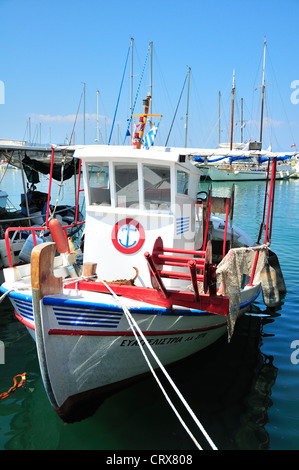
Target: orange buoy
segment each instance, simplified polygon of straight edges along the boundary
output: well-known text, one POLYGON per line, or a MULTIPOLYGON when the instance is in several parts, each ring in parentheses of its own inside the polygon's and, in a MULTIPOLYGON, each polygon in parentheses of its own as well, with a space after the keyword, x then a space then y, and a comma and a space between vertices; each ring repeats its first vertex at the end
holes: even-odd
POLYGON ((52 218, 49 223, 49 227, 53 241, 56 243, 56 248, 57 250, 60 254, 69 252, 68 251, 68 243, 63 231, 60 221, 58 219, 52 218))

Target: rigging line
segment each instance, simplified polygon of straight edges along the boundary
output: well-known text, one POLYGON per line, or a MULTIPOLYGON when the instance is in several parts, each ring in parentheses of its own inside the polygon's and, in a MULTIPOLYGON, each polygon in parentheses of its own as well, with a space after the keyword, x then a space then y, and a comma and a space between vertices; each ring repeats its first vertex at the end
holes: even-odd
POLYGON ((124 145, 126 138, 129 134, 128 134, 132 119, 136 103, 140 89, 141 84, 143 77, 144 72, 148 57, 150 51, 150 47, 149 46, 147 53, 141 76, 136 93, 135 99, 133 105, 131 112, 131 114, 129 120, 128 125, 123 143, 123 145, 124 145))
POLYGON ((118 97, 115 111, 112 125, 108 142, 108 145, 110 145, 110 143, 114 127, 116 115, 117 113, 119 102, 122 89, 125 73, 127 65, 130 50, 130 46, 129 46, 126 59, 125 66, 122 78, 121 83, 120 89, 118 97))
POLYGON ((72 138, 74 133, 76 123, 79 111, 80 108, 83 95, 83 89, 82 91, 78 107, 76 117, 74 123, 74 124, 71 135, 69 142, 69 145, 71 145, 72 138))
POLYGON ((165 146, 167 146, 170 135, 174 122, 178 109, 181 99, 186 82, 188 75, 188 71, 187 73, 184 82, 179 99, 175 112, 171 125, 166 141, 165 146))
POLYGON ((268 55, 270 64, 276 85, 281 102, 282 106, 287 122, 288 128, 289 126, 289 131, 291 135, 293 142, 295 142, 293 134, 289 120, 285 107, 280 90, 274 67, 273 68, 271 57, 268 51, 268 55))
MULTIPOLYGON (((217 450, 217 448, 205 430, 192 410, 171 378, 167 372, 145 337, 142 332, 129 310, 118 298, 115 293, 107 283, 103 280, 100 280, 110 292, 115 300, 121 307, 123 310, 141 349, 144 356, 145 354, 139 340, 137 333, 138 332, 145 344, 154 358, 167 379, 171 385, 199 428, 209 443, 213 450, 217 450)), ((201 449, 199 445, 185 424, 179 416, 177 411, 174 407, 166 393, 156 377, 155 377, 159 384, 163 392, 171 406, 194 442, 196 442, 197 447, 201 449)), ((149 362, 148 358, 145 357, 147 362, 153 373, 152 367, 149 362)))

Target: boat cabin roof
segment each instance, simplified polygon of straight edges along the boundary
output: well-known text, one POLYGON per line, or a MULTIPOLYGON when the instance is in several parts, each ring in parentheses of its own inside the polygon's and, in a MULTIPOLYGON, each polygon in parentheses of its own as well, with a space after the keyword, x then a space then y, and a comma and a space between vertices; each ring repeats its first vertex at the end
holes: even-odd
POLYGON ((84 185, 86 190, 86 197, 87 211, 99 211, 104 212, 119 211, 120 207, 124 211, 149 211, 153 214, 159 211, 174 211, 172 205, 195 204, 199 180, 201 172, 183 155, 177 150, 159 147, 148 149, 134 149, 129 146, 94 145, 90 146, 77 147, 74 156, 82 160, 84 173, 84 185))
POLYGON ((117 159, 129 161, 146 161, 159 162, 164 164, 169 163, 175 163, 182 164, 191 171, 198 174, 198 170, 188 159, 185 154, 178 149, 167 147, 152 147, 148 150, 144 149, 135 149, 129 146, 97 145, 92 145, 88 146, 76 147, 74 157, 87 161, 104 160, 111 159, 114 161, 117 159))

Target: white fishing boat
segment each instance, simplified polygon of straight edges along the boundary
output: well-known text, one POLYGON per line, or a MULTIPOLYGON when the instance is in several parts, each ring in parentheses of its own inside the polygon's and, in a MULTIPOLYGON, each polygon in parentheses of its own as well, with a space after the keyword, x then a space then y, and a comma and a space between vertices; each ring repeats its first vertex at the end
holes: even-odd
POLYGON ((174 149, 160 148, 141 149, 140 132, 133 148, 126 146, 76 146, 74 156, 82 162, 86 206, 86 220, 83 253, 83 272, 79 271, 58 220, 53 218, 48 224, 54 241, 37 245, 33 250, 30 264, 4 269, 5 281, 1 287, 3 296, 8 295, 15 309, 17 318, 28 328, 36 342, 41 372, 50 403, 64 421, 71 422, 85 418, 95 411, 101 399, 113 390, 157 367, 156 357, 163 366, 181 360, 213 343, 226 333, 231 337, 237 318, 247 310, 263 289, 264 301, 272 305, 280 300, 275 276, 281 272, 272 268, 274 253, 270 257, 269 244, 273 212, 275 165, 273 171, 267 204, 269 208, 266 219, 262 223, 266 233, 263 245, 247 246, 248 236, 232 224, 233 204, 234 196, 214 198, 210 192, 198 201, 200 172, 185 155, 174 149), (213 212, 226 214, 225 220, 212 217, 213 212), (233 248, 243 236, 245 247, 233 248), (223 260, 216 266, 213 251, 223 260), (76 271, 77 277, 69 277, 76 271), (154 357, 148 358, 149 351, 154 357))

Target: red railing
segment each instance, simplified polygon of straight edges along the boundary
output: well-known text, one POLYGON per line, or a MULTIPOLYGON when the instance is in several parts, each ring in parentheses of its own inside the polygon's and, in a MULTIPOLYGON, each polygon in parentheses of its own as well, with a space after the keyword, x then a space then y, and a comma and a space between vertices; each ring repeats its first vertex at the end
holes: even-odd
MULTIPOLYGON (((9 266, 9 267, 13 267, 13 264, 11 252, 11 248, 9 234, 10 232, 25 231, 32 231, 33 243, 35 247, 37 245, 36 236, 36 231, 42 231, 49 230, 45 227, 10 227, 6 229, 5 234, 5 241, 9 266)), ((85 221, 80 221, 82 222, 75 223, 70 225, 62 226, 63 231, 68 244, 68 253, 70 253, 69 242, 68 240, 67 229, 76 227, 85 223, 85 221)))
MULTIPOLYGON (((258 244, 260 241, 263 229, 265 228, 264 245, 270 246, 271 240, 273 219, 274 201, 275 189, 276 175, 277 159, 275 156, 273 159, 271 171, 271 176, 269 194, 268 191, 269 174, 270 164, 270 159, 268 163, 267 182, 266 185, 264 205, 263 214, 263 219, 260 228, 258 239, 258 244), (265 222, 266 209, 267 207, 267 211, 266 224, 265 222)), ((250 280, 248 285, 252 287, 259 255, 259 250, 256 253, 252 271, 250 280)))
MULTIPOLYGON (((9 234, 10 232, 25 231, 32 231, 33 243, 35 247, 37 245, 36 236, 36 231, 42 231, 49 230, 49 219, 50 201, 52 182, 53 173, 54 157, 54 148, 52 147, 51 161, 50 172, 47 207, 45 223, 45 226, 37 227, 10 227, 6 229, 5 234, 5 241, 9 266, 9 267, 13 267, 9 234)), ((79 193, 84 190, 80 188, 81 166, 81 160, 79 160, 79 168, 77 190, 76 201, 76 205, 75 220, 73 224, 62 226, 63 232, 68 244, 68 251, 69 249, 69 244, 67 232, 67 229, 76 227, 84 224, 85 221, 78 222, 79 204, 79 193)))

